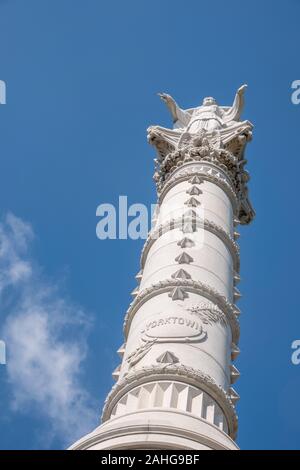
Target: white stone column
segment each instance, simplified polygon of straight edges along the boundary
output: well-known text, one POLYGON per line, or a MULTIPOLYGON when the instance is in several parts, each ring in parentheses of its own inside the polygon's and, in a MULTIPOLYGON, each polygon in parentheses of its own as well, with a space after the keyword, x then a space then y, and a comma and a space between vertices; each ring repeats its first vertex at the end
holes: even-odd
POLYGON ((251 221, 253 213, 240 177, 246 177, 241 165, 243 146, 251 134, 249 128, 243 130, 238 151, 219 149, 212 152, 213 147, 205 141, 181 152, 167 153, 170 163, 165 171, 160 161, 157 179, 159 208, 154 225, 145 243, 141 257, 141 270, 137 276, 138 285, 132 294, 134 298, 126 314, 124 325, 124 343, 119 350, 122 362, 113 375, 117 382, 106 400, 103 412, 103 424, 93 432, 76 443, 72 448, 99 449, 238 449, 234 441, 237 431, 236 403, 239 397, 233 386, 240 374, 233 363, 239 353, 239 310, 236 303, 240 296, 236 286, 239 281, 239 257, 237 225, 251 221), (227 161, 231 155, 235 158, 235 166, 227 161))

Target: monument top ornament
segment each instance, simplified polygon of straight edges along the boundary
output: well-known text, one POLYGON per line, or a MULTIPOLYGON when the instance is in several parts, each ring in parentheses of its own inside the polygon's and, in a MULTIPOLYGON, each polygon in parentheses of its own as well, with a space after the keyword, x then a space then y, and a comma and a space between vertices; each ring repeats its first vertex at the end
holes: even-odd
POLYGON ((166 128, 159 126, 150 126, 147 131, 149 143, 156 147, 158 156, 155 162, 157 167, 153 178, 156 182, 158 193, 162 191, 166 183, 171 177, 175 170, 184 164, 196 161, 210 162, 223 170, 229 178, 233 190, 237 198, 238 204, 237 218, 241 224, 248 224, 253 219, 255 214, 248 197, 247 183, 250 177, 244 166, 247 162, 244 157, 246 143, 251 140, 253 125, 248 120, 242 121, 240 119, 244 104, 244 92, 248 85, 243 85, 237 91, 232 106, 219 106, 215 99, 211 97, 205 97, 201 106, 184 110, 180 108, 176 102, 169 94, 159 93, 160 98, 167 105, 173 120, 173 129, 166 128))

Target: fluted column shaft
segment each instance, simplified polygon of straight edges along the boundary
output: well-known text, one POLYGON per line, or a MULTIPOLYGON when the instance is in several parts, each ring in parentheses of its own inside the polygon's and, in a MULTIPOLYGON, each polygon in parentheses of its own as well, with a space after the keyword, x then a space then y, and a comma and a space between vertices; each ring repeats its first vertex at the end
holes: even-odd
POLYGON ((239 374, 231 364, 238 351, 239 328, 237 318, 239 312, 234 303, 238 293, 234 286, 239 268, 239 256, 237 244, 234 239, 237 235, 234 225, 236 202, 230 181, 225 172, 209 163, 194 163, 182 166, 174 172, 161 196, 154 226, 145 244, 141 258, 141 271, 137 277, 140 282, 126 316, 124 330, 126 341, 120 352, 123 358, 122 364, 114 374, 118 382, 107 402, 104 412, 104 420, 151 408, 170 409, 188 413, 207 421, 233 437, 236 432, 236 419, 233 405, 237 397, 231 386, 239 374))

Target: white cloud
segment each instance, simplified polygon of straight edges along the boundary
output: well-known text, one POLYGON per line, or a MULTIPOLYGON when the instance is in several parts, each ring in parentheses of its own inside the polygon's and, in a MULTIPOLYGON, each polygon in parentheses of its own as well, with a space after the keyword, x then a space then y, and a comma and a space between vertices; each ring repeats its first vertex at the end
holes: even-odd
POLYGON ((30 225, 17 218, 12 214, 8 214, 4 222, 0 224, 0 295, 6 287, 16 286, 20 282, 24 281, 32 275, 32 267, 30 262, 24 258, 24 254, 26 253, 28 246, 34 236, 30 225))
POLYGON ((60 294, 58 287, 44 278, 38 265, 30 258, 29 248, 34 236, 31 226, 10 213, 0 225, 0 284, 1 306, 4 302, 6 292, 10 290, 10 306, 2 335, 7 345, 7 372, 12 394, 12 407, 15 412, 32 412, 44 420, 45 428, 44 437, 58 438, 65 446, 92 429, 96 424, 97 415, 93 401, 86 390, 81 375, 83 362, 87 352, 87 339, 90 323, 89 317, 82 309, 60 294))

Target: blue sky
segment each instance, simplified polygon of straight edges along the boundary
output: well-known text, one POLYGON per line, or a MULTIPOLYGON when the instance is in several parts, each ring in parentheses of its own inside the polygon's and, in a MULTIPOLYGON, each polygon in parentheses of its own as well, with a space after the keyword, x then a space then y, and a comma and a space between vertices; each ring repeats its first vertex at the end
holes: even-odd
POLYGON ((122 324, 138 270, 142 240, 120 240, 100 241, 95 235, 97 206, 105 202, 117 204, 119 195, 127 195, 129 204, 140 202, 149 206, 157 200, 152 180, 154 150, 146 143, 146 128, 151 124, 170 125, 168 113, 155 94, 160 91, 171 93, 184 108, 193 106, 210 94, 223 105, 231 105, 236 89, 245 81, 248 85, 244 117, 255 123, 254 138, 247 150, 248 168, 251 175, 250 195, 258 216, 252 225, 241 228, 241 330, 241 354, 237 364, 242 376, 235 386, 240 395, 238 444, 245 449, 300 449, 300 367, 291 363, 291 342, 300 338, 299 256, 299 137, 300 107, 291 103, 291 83, 299 78, 299 25, 300 5, 298 0, 280 2, 255 0, 246 4, 235 0, 207 2, 196 0, 174 1, 20 0, 1 0, 0 5, 1 80, 7 83, 7 104, 0 107, 1 162, 0 181, 0 315, 0 338, 7 341, 7 366, 0 366, 0 448, 8 449, 64 448, 84 432, 97 425, 103 401, 112 384, 111 372, 119 364, 116 351, 122 342, 122 324))

